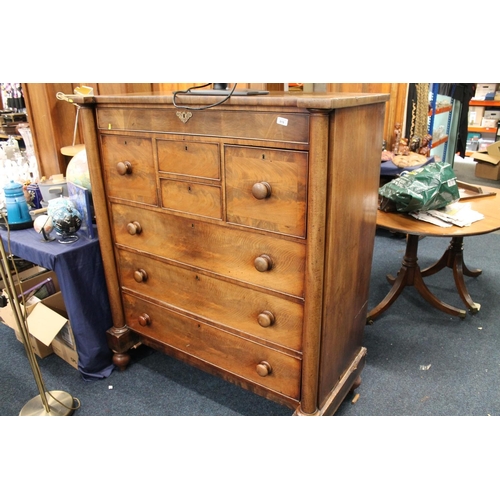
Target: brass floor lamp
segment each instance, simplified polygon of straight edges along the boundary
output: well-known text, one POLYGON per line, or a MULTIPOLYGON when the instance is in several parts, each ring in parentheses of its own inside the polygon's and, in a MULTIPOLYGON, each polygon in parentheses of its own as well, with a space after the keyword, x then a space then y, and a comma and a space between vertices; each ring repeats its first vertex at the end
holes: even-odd
POLYGON ((28 359, 40 394, 27 402, 20 411, 20 416, 71 416, 79 406, 79 401, 66 392, 62 391, 46 391, 41 372, 30 342, 26 319, 23 313, 19 302, 11 272, 9 266, 9 261, 6 254, 2 239, 0 236, 0 250, 1 258, 0 275, 5 285, 6 292, 13 311, 18 329, 22 337, 28 359))

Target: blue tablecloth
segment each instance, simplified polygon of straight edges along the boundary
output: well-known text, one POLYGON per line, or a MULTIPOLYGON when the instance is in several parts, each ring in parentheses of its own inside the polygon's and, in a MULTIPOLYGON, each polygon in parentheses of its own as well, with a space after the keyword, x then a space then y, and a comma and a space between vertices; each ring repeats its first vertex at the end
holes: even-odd
POLYGON ((405 171, 411 171, 415 170, 435 161, 435 157, 430 157, 426 161, 419 165, 412 167, 401 168, 396 165, 390 160, 382 162, 381 161, 381 165, 380 176, 395 177, 399 175, 405 171))
POLYGON ((102 379, 110 375, 114 368, 112 361, 112 353, 107 343, 106 332, 112 325, 112 320, 101 255, 98 239, 89 239, 82 235, 75 243, 63 244, 56 241, 44 242, 41 236, 33 229, 14 230, 8 231, 3 227, 0 231, 6 252, 10 252, 16 256, 55 272, 58 280, 75 339, 78 356, 78 368, 84 380, 102 379), (10 249, 7 243, 10 238, 10 249))

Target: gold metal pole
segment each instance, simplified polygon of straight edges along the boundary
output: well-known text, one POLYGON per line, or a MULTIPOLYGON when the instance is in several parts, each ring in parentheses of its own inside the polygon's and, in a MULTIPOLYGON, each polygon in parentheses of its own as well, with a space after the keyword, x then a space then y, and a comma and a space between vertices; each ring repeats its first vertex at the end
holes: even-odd
POLYGON ((73 406, 74 401, 71 395, 63 391, 56 391, 46 392, 44 383, 41 372, 30 342, 26 320, 21 309, 13 279, 8 264, 8 258, 5 251, 2 238, 0 236, 0 253, 1 257, 0 274, 6 286, 7 295, 13 311, 17 326, 20 332, 29 362, 40 394, 26 403, 20 413, 20 416, 68 416, 73 414, 75 409, 73 406))

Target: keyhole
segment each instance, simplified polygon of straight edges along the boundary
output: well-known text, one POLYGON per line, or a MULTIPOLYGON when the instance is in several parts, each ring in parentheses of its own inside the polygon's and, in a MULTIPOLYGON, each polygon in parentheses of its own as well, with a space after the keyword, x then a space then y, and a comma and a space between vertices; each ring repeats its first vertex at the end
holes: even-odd
POLYGON ((262 154, 262 159, 265 160, 265 154, 262 154))

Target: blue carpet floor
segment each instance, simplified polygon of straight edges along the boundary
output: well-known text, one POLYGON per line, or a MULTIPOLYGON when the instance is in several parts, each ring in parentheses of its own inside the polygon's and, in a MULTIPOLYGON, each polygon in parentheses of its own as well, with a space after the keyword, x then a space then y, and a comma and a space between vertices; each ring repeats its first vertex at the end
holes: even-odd
MULTIPOLYGON (((479 267, 484 271, 478 278, 465 278, 472 298, 482 306, 476 315, 469 314, 463 319, 450 316, 429 306, 412 287, 407 287, 390 309, 365 328, 365 345, 368 353, 358 400, 353 404, 350 396, 339 408, 336 416, 475 416, 500 415, 500 355, 498 305, 500 293, 500 234, 493 233, 464 240, 466 263, 471 267, 479 267)), ((151 349, 144 347, 137 350, 130 366, 123 372, 114 371, 108 379, 92 382, 83 381, 76 370, 55 355, 38 360, 47 390, 62 390, 79 399, 81 405, 74 416, 238 416, 286 416, 294 413, 290 409, 255 395, 247 391, 151 349)), ((25 403, 38 393, 22 344, 15 339, 14 332, 1 324, 0 331, 0 415, 17 415, 25 403)), ((391 288, 385 279, 386 273, 397 273, 405 248, 405 240, 380 229, 376 237, 369 306, 374 307, 391 288)), ((464 307, 455 289, 451 269, 445 269, 438 274, 425 279, 429 288, 444 301, 459 307, 464 307)), ((449 242, 443 238, 423 238, 419 244, 419 264, 424 268, 441 256, 449 242)))

